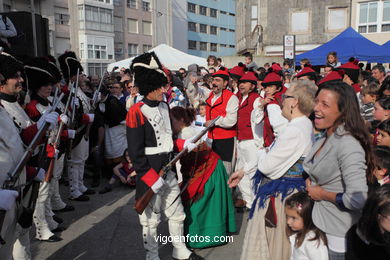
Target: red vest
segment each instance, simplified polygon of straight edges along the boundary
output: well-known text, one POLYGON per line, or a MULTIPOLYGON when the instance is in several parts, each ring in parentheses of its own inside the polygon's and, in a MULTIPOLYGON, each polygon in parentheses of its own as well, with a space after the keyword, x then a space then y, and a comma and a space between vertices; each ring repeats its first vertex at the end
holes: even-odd
POLYGON ((246 99, 241 105, 243 98, 241 94, 236 95, 239 97, 239 103, 240 105, 238 110, 237 129, 237 139, 240 140, 246 140, 253 139, 253 134, 251 126, 251 113, 253 110, 253 105, 255 101, 259 96, 259 94, 255 92, 251 92, 246 99))
MULTIPOLYGON (((226 107, 229 100, 234 94, 230 91, 225 89, 222 94, 214 103, 214 105, 211 105, 212 98, 214 97, 214 93, 212 91, 209 96, 206 100, 206 120, 211 120, 219 116, 226 117, 226 107)), ((231 138, 236 136, 236 131, 234 126, 230 128, 224 128, 216 126, 210 129, 208 133, 208 137, 212 139, 226 139, 231 138)))
POLYGON ((268 147, 271 145, 275 138, 274 132, 272 126, 271 126, 267 110, 267 106, 271 104, 275 104, 281 106, 282 102, 282 94, 284 94, 287 90, 287 88, 283 87, 282 90, 274 95, 274 100, 264 106, 264 124, 263 131, 264 147, 268 147))

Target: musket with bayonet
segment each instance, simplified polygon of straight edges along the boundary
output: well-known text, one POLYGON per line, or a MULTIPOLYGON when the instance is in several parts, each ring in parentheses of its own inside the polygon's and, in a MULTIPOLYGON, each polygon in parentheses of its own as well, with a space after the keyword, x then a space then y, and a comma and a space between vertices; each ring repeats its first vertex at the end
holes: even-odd
MULTIPOLYGON (((21 158, 18 163, 12 171, 8 173, 8 180, 4 181, 2 189, 15 190, 17 187, 16 183, 17 183, 22 172, 27 163, 33 154, 37 146, 42 142, 42 138, 45 136, 48 129, 51 123, 46 123, 41 127, 40 127, 38 131, 29 145, 21 158)), ((49 113, 55 111, 64 95, 62 94, 56 101, 48 112, 49 113)), ((6 213, 5 210, 0 210, 0 231, 2 227, 6 213)), ((5 241, 0 237, 0 244, 5 244, 5 241)))
MULTIPOLYGON (((54 149, 55 152, 58 146, 59 146, 61 134, 65 125, 65 124, 61 119, 61 121, 58 127, 57 131, 55 135, 55 138, 51 143, 54 149)), ((54 157, 49 159, 51 160, 50 161, 49 166, 47 172, 45 176, 45 181, 49 183, 52 178, 54 169, 55 160, 56 158, 54 157)), ((70 105, 71 95, 69 95, 64 109, 64 113, 66 114, 70 105)))
MULTIPOLYGON (((149 188, 136 202, 134 208, 135 209, 137 213, 141 215, 155 194, 151 188, 149 188)), ((161 178, 165 179, 168 173, 176 163, 178 161, 185 155, 187 154, 188 150, 189 149, 185 148, 179 153, 166 165, 160 170, 159 175, 161 178)), ((214 126, 216 122, 221 116, 216 117, 218 118, 213 119, 210 123, 210 125, 205 128, 198 134, 193 138, 192 142, 195 143, 201 139, 208 131, 210 129, 214 126)))
MULTIPOLYGON (((75 127, 76 123, 75 125, 76 104, 76 100, 78 91, 79 73, 79 69, 77 69, 77 75, 76 82, 73 88, 73 97, 72 107, 71 116, 69 124, 69 129, 76 130, 75 127)), ((73 144, 73 140, 72 138, 69 142, 69 144, 67 156, 68 162, 71 158, 71 152, 73 144)))

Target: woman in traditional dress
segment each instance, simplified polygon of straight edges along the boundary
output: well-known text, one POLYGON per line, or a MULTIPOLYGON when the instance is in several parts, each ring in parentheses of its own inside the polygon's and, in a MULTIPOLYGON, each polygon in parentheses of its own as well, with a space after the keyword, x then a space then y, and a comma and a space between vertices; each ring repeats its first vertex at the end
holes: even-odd
MULTIPOLYGON (((231 192, 227 184, 228 176, 221 160, 218 155, 209 148, 204 142, 200 141, 201 142, 197 149, 188 154, 180 160, 181 168, 180 170, 183 176, 183 186, 188 185, 182 196, 182 201, 185 208, 186 217, 185 222, 185 233, 189 235, 187 245, 192 248, 202 248, 221 245, 229 242, 219 239, 223 236, 227 236, 228 232, 236 232, 236 227, 233 202, 231 192), (207 235, 210 239, 206 239, 207 235)), ((199 131, 191 124, 195 119, 195 114, 193 110, 180 107, 174 107, 171 111, 171 115, 173 131, 179 139, 188 139, 196 135, 199 131)))
MULTIPOLYGON (((312 82, 304 80, 303 81, 293 82, 291 87, 283 94, 282 115, 289 121, 287 125, 279 134, 269 148, 263 149, 259 152, 258 170, 254 178, 255 199, 251 209, 242 252, 241 259, 253 259, 282 260, 289 259, 290 255, 290 245, 286 233, 286 223, 283 202, 286 197, 295 192, 305 189, 305 183, 302 174, 303 170, 302 166, 303 158, 307 155, 311 148, 314 136, 313 133, 312 123, 308 118, 314 106, 314 99, 317 88, 312 82)), ((243 176, 241 171, 237 171, 229 179, 230 188, 236 186, 243 176)))

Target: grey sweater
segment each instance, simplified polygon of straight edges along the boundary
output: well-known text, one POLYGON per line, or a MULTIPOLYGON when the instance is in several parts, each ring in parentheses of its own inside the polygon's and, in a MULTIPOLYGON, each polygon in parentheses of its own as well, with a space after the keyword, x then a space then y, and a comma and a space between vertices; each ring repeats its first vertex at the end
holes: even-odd
POLYGON ((338 127, 334 134, 330 136, 319 153, 314 158, 314 155, 325 140, 325 137, 317 140, 308 156, 305 159, 303 167, 310 177, 311 181, 319 185, 328 191, 338 193, 343 193, 342 199, 345 206, 348 210, 343 210, 337 205, 328 201, 316 201, 314 205, 312 216, 314 224, 323 231, 328 234, 340 237, 344 237, 351 226, 357 222, 361 214, 361 210, 366 200, 368 188, 366 178, 366 168, 365 152, 359 142, 345 130, 343 125, 338 127))

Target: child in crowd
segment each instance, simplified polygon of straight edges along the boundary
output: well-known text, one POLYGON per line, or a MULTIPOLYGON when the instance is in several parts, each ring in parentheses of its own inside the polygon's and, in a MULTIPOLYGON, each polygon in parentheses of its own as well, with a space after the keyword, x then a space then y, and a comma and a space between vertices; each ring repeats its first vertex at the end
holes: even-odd
POLYGON ((390 171, 390 147, 384 146, 377 146, 374 151, 376 159, 376 168, 374 172, 374 175, 376 179, 378 184, 381 186, 385 184, 390 182, 389 169, 390 171))
POLYGON ((390 147, 390 119, 387 119, 379 124, 378 127, 378 133, 376 143, 377 145, 390 147))
POLYGON ((199 105, 198 110, 198 115, 197 113, 196 118, 194 124, 199 131, 203 130, 204 126, 205 121, 206 123, 206 117, 205 119, 206 113, 206 104, 205 102, 201 102, 199 105))
POLYGON ((328 254, 326 238, 325 234, 314 225, 312 221, 312 210, 314 202, 307 194, 306 192, 301 191, 290 196, 285 202, 285 209, 287 220, 287 225, 286 229, 291 245, 292 250, 291 255, 291 260, 305 259, 316 260, 328 260, 328 254))
POLYGON ((374 121, 372 121, 370 129, 370 133, 373 134, 373 145, 377 144, 377 138, 379 134, 378 127, 379 124, 384 121, 388 119, 390 119, 390 97, 386 97, 388 98, 381 98, 376 101, 374 106, 374 110, 373 117, 374 121))
POLYGON ((117 180, 119 179, 122 183, 134 188, 136 184, 136 173, 133 168, 132 165, 127 149, 126 149, 123 156, 123 162, 115 166, 113 170, 114 174, 109 181, 109 182, 100 192, 99 190, 99 194, 103 194, 112 191, 112 188, 116 181, 117 180))
POLYGON ((373 114, 374 112, 374 106, 377 98, 377 94, 379 89, 379 85, 374 82, 372 82, 368 85, 363 87, 360 92, 360 98, 362 103, 361 110, 361 114, 364 120, 370 122, 374 120, 373 114))
POLYGON ((337 53, 333 51, 328 53, 327 58, 326 65, 329 65, 333 67, 334 68, 335 68, 341 65, 341 64, 338 60, 337 53))
POLYGON ((362 215, 357 224, 351 227, 347 234, 347 249, 345 257, 346 260, 386 259, 390 259, 390 184, 385 184, 370 194, 363 209, 362 215))

